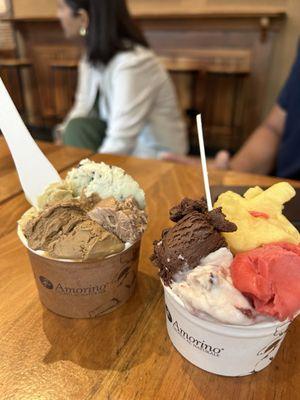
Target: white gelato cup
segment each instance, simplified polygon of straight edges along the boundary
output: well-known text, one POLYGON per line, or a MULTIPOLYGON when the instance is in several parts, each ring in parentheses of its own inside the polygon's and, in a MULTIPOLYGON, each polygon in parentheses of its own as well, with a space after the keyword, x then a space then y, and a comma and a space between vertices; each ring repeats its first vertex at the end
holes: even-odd
POLYGON ((249 375, 259 371, 263 369, 269 365, 276 355, 288 329, 290 321, 263 322, 249 326, 225 325, 220 323, 207 321, 194 316, 187 311, 182 302, 172 291, 169 287, 164 286, 166 309, 166 319, 168 334, 173 344, 180 354, 193 364, 202 369, 218 375, 235 377, 249 375))

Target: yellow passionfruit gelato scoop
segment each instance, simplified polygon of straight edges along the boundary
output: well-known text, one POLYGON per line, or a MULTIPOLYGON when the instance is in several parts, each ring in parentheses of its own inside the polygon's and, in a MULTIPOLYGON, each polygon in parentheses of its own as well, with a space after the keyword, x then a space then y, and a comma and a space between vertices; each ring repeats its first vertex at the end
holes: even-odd
POLYGON ((228 233, 222 233, 226 240, 232 252, 237 253, 254 249, 262 245, 277 242, 286 242, 296 244, 300 244, 300 235, 298 231, 282 213, 285 203, 292 199, 296 193, 292 186, 285 182, 280 182, 272 186, 265 191, 258 187, 251 188, 242 196, 231 191, 226 192, 220 195, 214 207, 221 207, 227 219, 236 224, 238 228, 236 232, 228 233))

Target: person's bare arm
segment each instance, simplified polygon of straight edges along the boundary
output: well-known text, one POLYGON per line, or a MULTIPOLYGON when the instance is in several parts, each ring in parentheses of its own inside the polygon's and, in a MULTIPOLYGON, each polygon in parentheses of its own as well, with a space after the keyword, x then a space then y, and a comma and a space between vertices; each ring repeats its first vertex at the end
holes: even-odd
POLYGON ((263 174, 267 174, 271 172, 275 164, 280 142, 283 134, 286 118, 286 113, 279 105, 275 105, 265 120, 253 133, 240 150, 229 162, 229 167, 233 170, 263 174))
MULTIPOLYGON (((286 118, 286 113, 279 105, 275 105, 265 120, 253 133, 235 156, 231 159, 228 151, 220 151, 216 156, 214 160, 208 160, 208 165, 212 168, 224 170, 230 169, 243 172, 250 172, 260 174, 269 174, 272 170, 275 164, 280 142, 283 134, 286 118)), ((193 165, 200 164, 199 157, 189 156, 184 156, 171 153, 164 153, 160 158, 166 161, 193 165)))

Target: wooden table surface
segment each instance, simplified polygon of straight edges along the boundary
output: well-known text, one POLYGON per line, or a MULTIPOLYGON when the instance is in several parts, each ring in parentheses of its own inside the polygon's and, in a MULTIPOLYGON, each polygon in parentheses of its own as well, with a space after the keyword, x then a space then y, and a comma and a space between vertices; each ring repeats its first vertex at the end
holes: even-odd
MULTIPOLYGON (((105 399, 109 400, 162 399, 190 400, 247 399, 294 400, 300 398, 300 320, 294 321, 276 358, 270 366, 258 374, 242 378, 228 378, 212 375, 195 367, 186 361, 172 346, 166 331, 163 294, 156 270, 149 260, 153 240, 159 237, 162 229, 168 225, 168 209, 185 196, 198 197, 203 194, 200 169, 150 160, 139 160, 134 158, 96 155, 91 159, 107 162, 122 167, 137 180, 146 191, 149 216, 149 227, 143 239, 137 290, 129 302, 111 314, 92 320, 72 320, 55 315, 40 304, 27 255, 16 234, 16 222, 28 206, 17 180, 13 165, 4 141, 0 139, 0 238, 0 277, 0 399, 45 399, 66 400, 105 399)), ((42 149, 63 175, 67 169, 89 155, 88 151, 54 146, 49 144, 41 144, 42 149)), ((210 171, 211 184, 236 185, 273 184, 274 179, 258 176, 210 171)))

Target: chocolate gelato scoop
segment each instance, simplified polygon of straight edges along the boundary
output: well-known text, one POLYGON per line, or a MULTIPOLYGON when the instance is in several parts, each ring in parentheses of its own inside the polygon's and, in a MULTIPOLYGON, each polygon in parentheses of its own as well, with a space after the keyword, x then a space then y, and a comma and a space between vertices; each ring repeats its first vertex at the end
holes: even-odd
POLYGON ((88 214, 90 218, 118 237, 124 242, 133 243, 140 239, 147 226, 147 216, 145 211, 139 209, 137 204, 133 197, 130 197, 123 201, 118 201, 111 197, 99 202, 88 214))
POLYGON ((177 222, 185 216, 189 214, 194 211, 197 211, 201 213, 204 213, 208 211, 206 202, 203 198, 199 200, 193 200, 188 198, 184 198, 179 205, 175 206, 174 207, 170 209, 169 216, 170 214, 170 220, 174 222, 177 222))
POLYGON ((232 232, 237 229, 236 225, 226 220, 220 209, 207 212, 204 200, 196 201, 189 199, 184 199, 179 205, 171 209, 170 214, 170 218, 174 221, 179 221, 172 228, 164 230, 160 241, 154 241, 154 253, 151 258, 153 262, 160 270, 159 275, 168 286, 172 281, 175 274, 181 271, 193 269, 199 265, 202 258, 223 247, 227 247, 227 243, 219 232, 232 232))

